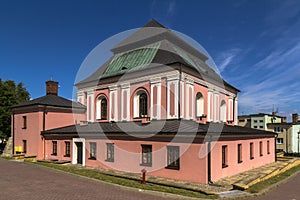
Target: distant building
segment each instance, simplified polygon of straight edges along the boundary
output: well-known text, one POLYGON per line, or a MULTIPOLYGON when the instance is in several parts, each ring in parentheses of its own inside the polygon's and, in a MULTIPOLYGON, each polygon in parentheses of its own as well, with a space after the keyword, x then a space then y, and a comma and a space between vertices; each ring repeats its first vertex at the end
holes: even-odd
POLYGON ((299 146, 300 122, 298 118, 298 114, 293 114, 292 120, 294 120, 290 123, 285 122, 277 123, 268 123, 267 126, 269 131, 273 131, 278 134, 277 138, 276 139, 276 148, 278 152, 282 151, 286 153, 296 153, 300 152, 299 146))
MULTIPOLYGON (((238 116, 238 125, 243 127, 247 127, 256 129, 270 131, 267 126, 267 124, 272 123, 277 123, 286 122, 286 117, 278 116, 277 117, 276 113, 271 114, 259 113, 260 114, 255 114, 238 116)), ((271 131, 273 131, 272 129, 271 131)))
POLYGON ((240 126, 257 129, 275 132, 277 134, 276 141, 276 148, 277 152, 296 153, 300 152, 299 145, 298 146, 299 141, 298 137, 300 136, 300 123, 298 114, 293 114, 292 120, 289 124, 286 120, 286 117, 278 116, 274 113, 270 114, 260 113, 259 114, 255 114, 238 116, 238 125, 240 126))

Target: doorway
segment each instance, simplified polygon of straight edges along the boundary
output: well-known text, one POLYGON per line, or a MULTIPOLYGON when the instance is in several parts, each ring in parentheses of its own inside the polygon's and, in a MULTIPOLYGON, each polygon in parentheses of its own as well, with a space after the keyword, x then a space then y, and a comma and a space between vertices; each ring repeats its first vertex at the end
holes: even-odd
POLYGON ((77 149, 77 164, 83 164, 83 147, 82 142, 75 142, 77 149))

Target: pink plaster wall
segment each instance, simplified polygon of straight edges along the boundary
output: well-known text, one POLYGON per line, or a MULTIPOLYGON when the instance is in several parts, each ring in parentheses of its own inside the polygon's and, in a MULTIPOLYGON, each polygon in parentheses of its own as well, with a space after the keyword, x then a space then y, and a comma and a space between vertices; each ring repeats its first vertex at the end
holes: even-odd
POLYGON ((229 176, 261 166, 275 161, 274 148, 274 138, 264 138, 260 139, 237 140, 231 141, 220 141, 216 143, 212 150, 212 182, 222 178, 229 176), (222 145, 227 145, 228 151, 228 167, 222 169, 222 145), (238 159, 237 146, 238 144, 242 144, 242 163, 238 163, 238 159), (254 142, 254 159, 250 160, 250 142, 254 142), (259 156, 259 143, 261 140, 263 143, 263 156, 259 156), (267 154, 267 141, 270 141, 270 154, 267 154))
MULTIPOLYGON (((27 140, 27 149, 26 156, 37 156, 37 159, 44 159, 44 147, 43 140, 40 134, 43 129, 43 111, 33 110, 25 110, 14 115, 14 123, 15 133, 14 142, 15 146, 23 146, 23 140, 27 140), (27 128, 23 130, 23 116, 27 116, 27 128)), ((85 119, 85 114, 83 110, 77 113, 73 114, 71 110, 66 110, 56 109, 50 108, 52 109, 46 109, 47 111, 45 117, 45 130, 47 130, 64 126, 75 124, 75 122, 79 123, 79 121, 85 119)))
POLYGON ((172 143, 173 146, 180 146, 180 150, 181 152, 187 149, 180 159, 180 170, 166 169, 167 163, 167 150, 166 146, 171 144, 165 142, 151 141, 152 142, 140 141, 132 141, 110 140, 86 140, 86 166, 121 171, 136 173, 140 173, 142 169, 146 169, 148 175, 175 179, 203 183, 207 183, 207 162, 206 157, 201 159, 199 157, 199 151, 202 144, 191 144, 191 145, 183 143, 172 143), (142 149, 141 144, 152 144, 152 166, 150 167, 141 166, 141 158, 142 149), (115 143, 115 149, 114 162, 106 162, 106 143, 115 143), (90 147, 89 142, 97 142, 97 160, 89 160, 89 149, 90 147))
POLYGON ((45 158, 46 160, 53 159, 68 161, 71 161, 72 157, 71 157, 73 152, 72 151, 72 140, 45 140, 45 158), (70 142, 70 155, 69 157, 65 155, 65 149, 66 147, 65 142, 70 142), (53 151, 53 146, 52 141, 57 141, 57 155, 52 155, 53 151))

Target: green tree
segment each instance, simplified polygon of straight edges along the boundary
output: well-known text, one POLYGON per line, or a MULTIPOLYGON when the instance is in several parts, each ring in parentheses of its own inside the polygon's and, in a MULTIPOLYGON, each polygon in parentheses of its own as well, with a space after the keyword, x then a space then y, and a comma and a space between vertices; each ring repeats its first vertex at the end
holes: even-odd
POLYGON ((10 106, 22 103, 27 101, 31 98, 28 92, 24 86, 23 83, 19 83, 16 85, 14 81, 10 80, 2 81, 1 77, 0 80, 0 139, 7 139, 11 134, 11 116, 12 112, 11 111, 10 106))

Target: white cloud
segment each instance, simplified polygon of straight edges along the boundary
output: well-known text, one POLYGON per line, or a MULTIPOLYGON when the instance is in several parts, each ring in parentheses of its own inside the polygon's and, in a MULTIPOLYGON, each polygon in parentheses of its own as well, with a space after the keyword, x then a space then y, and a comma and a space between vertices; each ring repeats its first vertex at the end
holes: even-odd
POLYGON ((175 1, 172 1, 168 3, 167 9, 167 13, 169 16, 173 16, 174 15, 176 10, 175 7, 175 1))
POLYGON ((222 73, 225 69, 228 66, 233 63, 233 62, 237 56, 240 52, 240 49, 234 48, 232 49, 231 49, 227 51, 220 54, 217 58, 218 63, 221 63, 217 66, 218 68, 220 73, 222 73))

